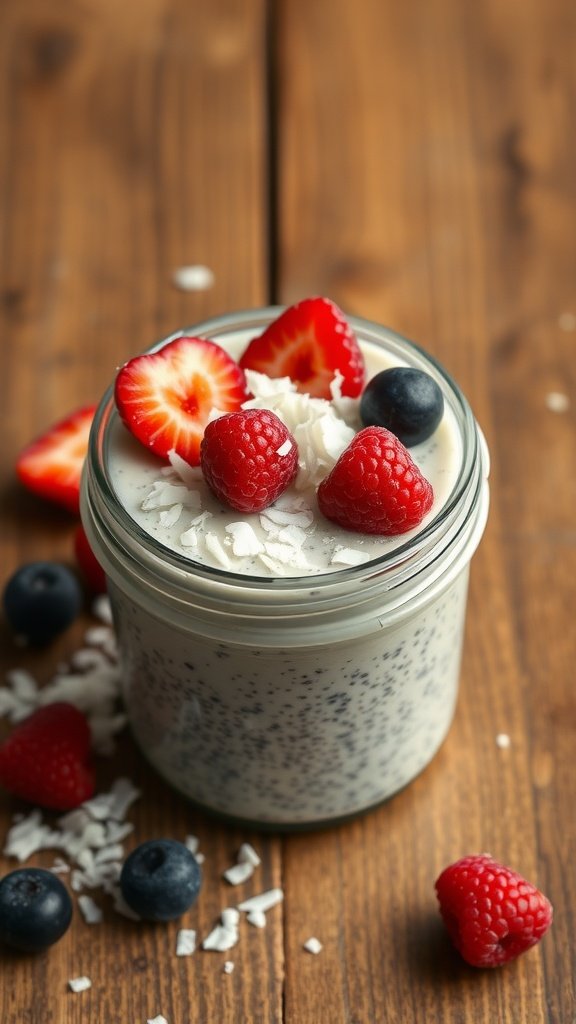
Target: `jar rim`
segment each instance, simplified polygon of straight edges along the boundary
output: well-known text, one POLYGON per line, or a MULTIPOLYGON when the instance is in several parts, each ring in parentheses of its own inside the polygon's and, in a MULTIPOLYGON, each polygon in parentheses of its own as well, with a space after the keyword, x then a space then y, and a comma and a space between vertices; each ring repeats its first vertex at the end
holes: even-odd
MULTIPOLYGON (((401 358, 422 365, 438 382, 456 417, 462 440, 462 461, 453 489, 442 506, 426 526, 395 548, 361 564, 312 575, 278 577, 249 575, 196 562, 166 546, 149 534, 131 517, 118 498, 106 466, 106 440, 111 426, 118 418, 112 384, 106 391, 96 411, 89 441, 89 451, 83 487, 83 499, 99 516, 100 523, 108 536, 119 538, 122 548, 140 561, 146 560, 147 569, 157 577, 168 577, 180 589, 194 581, 215 592, 223 589, 250 600, 250 594, 266 595, 273 602, 307 593, 321 599, 337 592, 348 593, 359 585, 388 590, 401 585, 427 567, 445 547, 449 548, 466 528, 466 512, 473 507, 487 475, 486 454, 480 432, 468 402, 457 384, 442 364, 417 344, 386 326, 355 316, 348 316, 349 321, 360 339, 397 350, 401 358)), ((192 334, 216 340, 232 330, 261 330, 287 307, 269 306, 237 311, 204 320, 161 339, 145 351, 152 354, 179 337, 192 334)))

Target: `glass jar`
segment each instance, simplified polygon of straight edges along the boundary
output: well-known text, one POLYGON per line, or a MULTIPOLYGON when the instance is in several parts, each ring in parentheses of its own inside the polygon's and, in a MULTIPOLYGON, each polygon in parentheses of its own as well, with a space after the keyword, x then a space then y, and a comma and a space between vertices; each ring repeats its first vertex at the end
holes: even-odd
MULTIPOLYGON (((104 397, 95 416, 83 484, 82 515, 91 546, 106 572, 122 662, 124 699, 132 730, 144 754, 168 781, 198 805, 233 820, 262 827, 301 828, 335 823, 373 808, 410 782, 430 761, 447 734, 453 716, 457 694, 470 559, 482 536, 488 511, 488 452, 465 397, 443 368, 417 346, 384 327, 351 316, 358 340, 384 347, 394 361, 426 370, 439 384, 459 430, 462 457, 454 489, 436 516, 421 530, 371 562, 309 577, 275 578, 249 576, 203 565, 171 550, 144 531, 124 509, 115 492, 109 466, 112 427, 117 417, 111 389, 104 397)), ((281 312, 276 306, 212 319, 160 342, 151 352, 184 333, 208 337, 222 344, 241 333, 251 338, 281 312)))

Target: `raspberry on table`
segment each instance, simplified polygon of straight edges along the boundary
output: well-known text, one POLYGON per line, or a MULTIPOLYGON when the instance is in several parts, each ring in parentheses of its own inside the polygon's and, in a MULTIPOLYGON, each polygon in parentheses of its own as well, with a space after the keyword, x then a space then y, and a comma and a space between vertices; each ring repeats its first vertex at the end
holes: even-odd
POLYGON ((435 886, 441 914, 453 943, 463 957, 470 965, 478 967, 496 967, 514 959, 537 943, 543 936, 552 922, 553 910, 547 897, 515 871, 498 863, 490 855, 472 855, 463 858, 446 868, 437 879, 435 886))
POLYGON ((431 509, 434 495, 432 486, 424 477, 405 447, 393 433, 383 427, 371 426, 357 433, 330 473, 321 483, 318 490, 318 505, 323 515, 346 529, 368 534, 395 535, 406 532, 420 524, 426 513, 431 509))
POLYGON ((276 414, 269 410, 253 409, 225 414, 207 424, 201 444, 200 458, 203 474, 208 485, 219 500, 234 509, 244 512, 258 512, 271 505, 294 479, 298 468, 298 450, 296 441, 276 414))

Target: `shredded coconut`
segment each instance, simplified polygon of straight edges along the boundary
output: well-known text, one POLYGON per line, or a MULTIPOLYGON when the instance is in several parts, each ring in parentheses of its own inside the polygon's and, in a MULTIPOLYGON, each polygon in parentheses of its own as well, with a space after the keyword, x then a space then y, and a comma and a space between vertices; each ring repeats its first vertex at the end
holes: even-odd
POLYGON ((214 285, 215 279, 214 272, 207 266, 200 264, 182 266, 173 271, 172 279, 174 286, 183 291, 204 291, 209 289, 214 285))
POLYGON ((196 951, 196 931, 192 929, 180 929, 177 934, 176 953, 177 956, 190 956, 196 951))
POLYGON ((238 927, 239 917, 238 911, 234 908, 226 908, 221 915, 221 923, 216 926, 202 943, 202 949, 221 952, 226 951, 238 943, 239 935, 238 927))
POLYGON ((501 749, 505 749, 509 748, 511 744, 511 740, 509 735, 504 733, 499 733, 496 737, 496 745, 501 749))
POLYGON ((86 976, 80 976, 75 978, 69 979, 68 984, 71 991, 75 993, 79 993, 91 988, 92 984, 91 979, 86 976))
POLYGON ((238 910, 245 912, 260 911, 265 912, 267 911, 282 901, 284 897, 282 889, 274 888, 247 899, 238 904, 238 910))
POLYGON ((248 843, 243 843, 240 847, 238 852, 237 859, 238 863, 243 863, 247 862, 252 864, 255 868, 261 864, 261 860, 255 849, 248 843))
POLYGON ((223 966, 223 972, 228 975, 232 974, 234 970, 235 964, 231 961, 226 961, 223 966))
POLYGON ((265 928, 267 921, 265 913, 261 910, 254 910, 247 913, 247 921, 252 925, 258 928, 265 928))
POLYGON ((338 564, 352 566, 360 565, 365 560, 366 556, 361 550, 350 548, 337 548, 333 555, 331 562, 333 564, 338 564))
POLYGON ((545 400, 547 408, 552 412, 561 413, 566 412, 570 407, 570 399, 566 394, 554 391, 547 394, 545 400))
POLYGON ((252 556, 258 554, 264 550, 264 546, 257 536, 253 528, 246 522, 241 521, 228 524, 225 528, 227 533, 232 536, 232 550, 234 555, 238 557, 252 556))
POLYGON ((315 937, 310 937, 303 945, 305 950, 315 955, 319 954, 323 948, 322 943, 315 937))
POLYGON ((78 897, 78 903, 85 921, 89 925, 101 923, 103 915, 101 909, 90 896, 83 894, 78 897))
POLYGON ((223 876, 231 885, 235 886, 243 883, 249 879, 254 873, 254 865, 248 861, 244 861, 246 862, 238 863, 224 871, 223 876))
POLYGON ((167 1020, 161 1013, 153 1018, 147 1019, 146 1024, 168 1024, 167 1020))

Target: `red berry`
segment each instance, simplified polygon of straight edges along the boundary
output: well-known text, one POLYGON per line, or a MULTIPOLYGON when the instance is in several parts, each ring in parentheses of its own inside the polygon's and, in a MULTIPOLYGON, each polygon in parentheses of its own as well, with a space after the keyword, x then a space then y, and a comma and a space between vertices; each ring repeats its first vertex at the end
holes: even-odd
POLYGON ((77 528, 74 535, 74 551, 78 565, 89 588, 95 594, 106 593, 106 577, 104 571, 93 552, 83 527, 81 523, 77 528))
POLYGON ((514 871, 499 864, 487 855, 472 855, 464 858, 446 868, 435 882, 441 914, 453 942, 464 959, 474 967, 495 967, 514 959, 538 942, 548 929, 552 921, 553 911, 550 902, 541 892, 514 871))
POLYGON ((247 397, 245 377, 242 369, 220 346, 209 340, 192 337, 179 337, 156 352, 135 357, 120 369, 115 382, 115 401, 122 420, 134 436, 151 451, 165 459, 172 449, 191 465, 199 464, 199 448, 206 424, 213 409, 226 412, 238 409, 247 397))
POLYGON ((341 390, 343 395, 356 398, 362 391, 365 374, 363 357, 355 335, 340 309, 326 297, 307 298, 288 308, 266 328, 262 335, 252 340, 240 360, 240 365, 245 369, 252 369, 273 378, 290 377, 298 391, 326 399, 331 399, 330 385, 338 371, 342 376, 341 390))
POLYGON ((330 474, 322 481, 318 489, 318 504, 323 515, 346 529, 369 534, 394 535, 403 533, 417 526, 433 504, 433 488, 423 476, 407 450, 394 434, 382 427, 367 427, 358 433, 340 457, 330 474))
POLYGON ((0 748, 0 783, 14 795, 41 806, 58 810, 73 809, 94 794, 94 773, 89 761, 91 740, 87 718, 73 705, 63 702, 57 702, 39 708, 15 728, 0 748))
POLYGON ((57 423, 22 451, 16 462, 16 472, 21 482, 32 492, 63 506, 74 514, 79 514, 80 479, 87 451, 89 433, 95 410, 93 405, 78 410, 57 423))
POLYGON ((201 445, 201 465, 206 482, 219 500, 237 510, 245 512, 260 511, 273 503, 295 477, 298 466, 298 451, 296 442, 280 419, 271 410, 251 409, 221 416, 208 424, 201 445))

